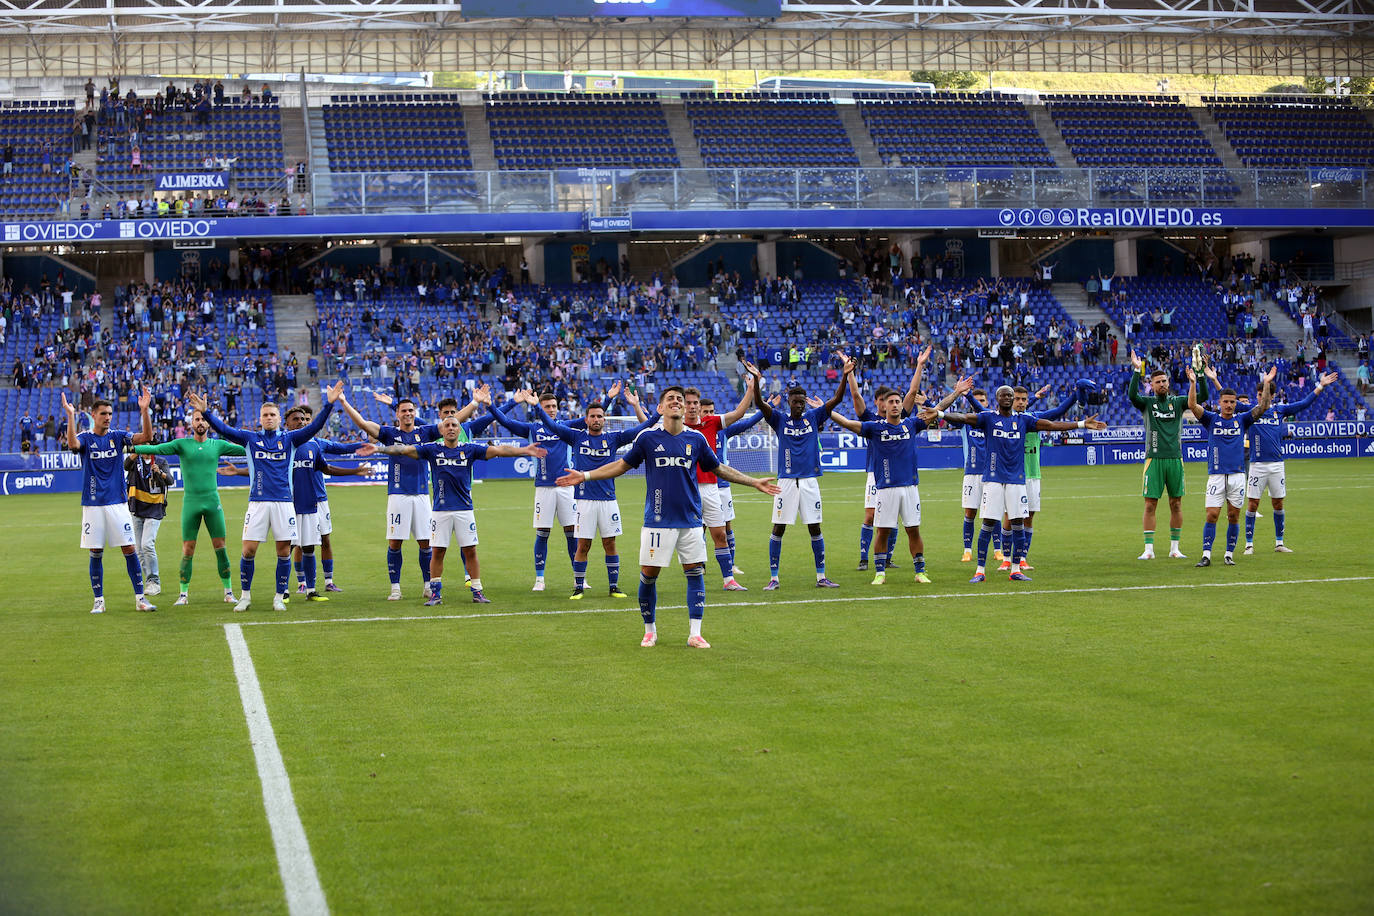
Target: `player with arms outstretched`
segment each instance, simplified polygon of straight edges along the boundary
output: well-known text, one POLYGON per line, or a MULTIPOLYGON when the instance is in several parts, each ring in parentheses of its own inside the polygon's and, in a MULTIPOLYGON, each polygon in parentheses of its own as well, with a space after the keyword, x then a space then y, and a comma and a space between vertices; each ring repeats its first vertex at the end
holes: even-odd
POLYGON ((985 582, 988 549, 1000 526, 1000 521, 1004 514, 1010 519, 1012 550, 1009 579, 1015 581, 1031 581, 1020 569, 1020 561, 1025 549, 1024 520, 1027 508, 1025 481, 1025 434, 1033 429, 1040 432, 1063 431, 1078 428, 1104 429, 1107 425, 1090 416, 1075 423, 1046 420, 1031 414, 1014 412, 1014 388, 1004 385, 995 392, 997 410, 986 410, 976 414, 947 412, 939 409, 923 409, 922 415, 928 422, 940 417, 952 423, 978 426, 985 434, 988 452, 987 474, 983 482, 982 525, 978 540, 978 564, 971 583, 985 582))
POLYGON ((358 453, 364 455, 375 453, 428 462, 434 481, 434 498, 429 539, 433 551, 430 568, 431 576, 427 589, 426 606, 438 606, 443 602, 442 580, 446 551, 455 540, 459 548, 474 603, 491 603, 483 592, 477 553, 478 538, 471 493, 472 462, 497 457, 514 457, 524 455, 539 458, 546 456, 545 449, 532 444, 524 446, 490 445, 459 441, 463 433, 462 425, 455 415, 442 419, 438 425, 442 439, 438 442, 366 446, 358 453))
POLYGON ((210 425, 222 438, 245 445, 250 473, 249 500, 244 520, 240 566, 241 593, 234 611, 247 611, 251 606, 251 586, 254 574, 256 552, 270 530, 275 536, 277 558, 273 610, 285 611, 291 570, 290 550, 296 538, 296 516, 291 483, 292 463, 296 446, 314 437, 324 426, 335 402, 341 398, 344 384, 341 380, 328 390, 326 406, 312 423, 292 432, 281 429, 281 414, 276 404, 268 402, 261 405, 259 417, 260 431, 229 427, 213 413, 203 395, 193 392, 187 395, 191 405, 202 412, 210 425))
POLYGON ((81 547, 89 552, 89 570, 94 599, 91 614, 103 613, 105 609, 103 590, 103 551, 110 544, 121 548, 135 596, 135 608, 140 611, 155 611, 156 607, 146 600, 140 563, 134 544, 132 517, 127 504, 127 482, 123 461, 125 447, 149 442, 153 436, 149 408, 152 392, 144 386, 138 400, 142 428, 137 433, 110 429, 114 408, 108 400, 98 400, 91 406, 92 429, 78 434, 75 410, 63 390, 61 403, 67 419, 67 448, 81 456, 82 474, 82 524, 81 547))
POLYGON ((177 455, 180 464, 183 492, 181 515, 182 535, 182 557, 180 567, 180 593, 173 606, 189 605, 189 592, 196 546, 202 523, 210 537, 223 590, 223 602, 235 603, 231 582, 231 569, 226 546, 226 526, 218 489, 217 469, 222 458, 247 454, 243 446, 223 439, 208 437, 210 426, 201 410, 192 410, 190 421, 191 435, 165 443, 134 446, 138 454, 177 455))
MULTIPOLYGON (((1143 488, 1144 508, 1142 525, 1145 547, 1139 559, 1154 560, 1154 540, 1158 500, 1167 494, 1170 516, 1170 542, 1169 557, 1186 559, 1180 548, 1182 521, 1181 501, 1185 491, 1180 429, 1188 398, 1181 396, 1171 396, 1169 374, 1159 367, 1150 373, 1148 395, 1140 392, 1144 362, 1133 350, 1131 356, 1133 371, 1128 384, 1128 395, 1133 405, 1143 412, 1145 436, 1145 461, 1143 471, 1143 488)), ((1205 382, 1199 382, 1198 398, 1204 401, 1208 398, 1205 382)))
MULTIPOLYGON (((1284 422, 1286 418, 1295 416, 1312 404, 1320 393, 1339 379, 1339 375, 1333 372, 1322 375, 1312 391, 1300 400, 1274 406, 1262 414, 1252 427, 1250 433, 1251 450, 1246 494, 1248 501, 1245 524, 1245 555, 1253 555, 1256 518, 1260 500, 1267 488, 1270 496, 1275 530, 1275 553, 1289 553, 1293 551, 1284 543, 1285 519, 1286 475, 1283 451, 1284 422)), ((1266 383, 1261 381, 1257 387, 1257 397, 1262 395, 1266 383)))
MULTIPOLYGON (((1277 371, 1273 369, 1263 378, 1259 401, 1252 410, 1236 415, 1237 393, 1231 388, 1220 389, 1218 412, 1205 409, 1197 400, 1198 379, 1190 366, 1186 373, 1189 381, 1188 408, 1208 431, 1208 478, 1205 497, 1206 517, 1203 532, 1203 554, 1196 567, 1210 567, 1217 522, 1223 505, 1227 506, 1228 524, 1224 561, 1226 566, 1235 566, 1234 553, 1239 535, 1239 522, 1246 484, 1244 440, 1247 432, 1268 409, 1273 395, 1269 386, 1277 371)), ((1209 367, 1205 370, 1213 384, 1221 388, 1218 378, 1209 367)))
POLYGON ((638 435, 625 457, 585 472, 572 469, 558 479, 559 486, 569 487, 589 481, 614 478, 644 464, 647 488, 641 537, 639 602, 645 629, 641 647, 656 646, 657 577, 676 553, 686 575, 690 633, 688 647, 706 649, 711 645, 700 635, 705 603, 704 567, 706 551, 703 534, 701 491, 696 476, 700 468, 773 496, 780 490, 767 479, 756 479, 719 463, 702 433, 685 428, 686 397, 683 388, 671 385, 660 394, 659 410, 663 420, 662 428, 649 428, 638 435))

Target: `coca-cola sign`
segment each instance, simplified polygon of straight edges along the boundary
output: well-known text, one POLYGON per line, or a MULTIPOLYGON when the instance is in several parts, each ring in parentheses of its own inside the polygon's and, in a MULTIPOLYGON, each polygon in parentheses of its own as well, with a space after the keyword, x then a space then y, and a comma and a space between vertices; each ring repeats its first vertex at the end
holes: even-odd
POLYGON ((1326 166, 1324 167, 1309 167, 1309 177, 1311 182, 1318 183, 1345 183, 1362 182, 1365 178, 1365 168, 1326 166))

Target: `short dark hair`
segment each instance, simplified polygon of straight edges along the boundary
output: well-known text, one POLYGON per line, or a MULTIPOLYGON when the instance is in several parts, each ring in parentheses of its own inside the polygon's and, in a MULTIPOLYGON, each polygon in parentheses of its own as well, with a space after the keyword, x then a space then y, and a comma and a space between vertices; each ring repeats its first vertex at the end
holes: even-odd
POLYGON ((787 394, 789 398, 794 394, 800 394, 805 396, 806 392, 802 386, 798 385, 794 385, 788 389, 787 394))
POLYGON ((1162 368, 1157 368, 1151 372, 1149 377, 1151 380, 1157 376, 1163 375, 1167 376, 1168 373, 1162 368))
POLYGON ((701 397, 701 405, 714 407, 715 403, 713 399, 709 397, 701 397))
POLYGON ((554 393, 546 391, 539 394, 538 397, 538 402, 542 404, 545 401, 551 400, 557 402, 558 399, 554 393))
POLYGON ((605 405, 601 402, 598 401, 587 404, 584 411, 588 413, 593 410, 600 410, 605 411, 605 405))
POLYGON ((96 413, 101 407, 110 407, 113 412, 113 405, 109 400, 99 399, 94 402, 91 407, 91 413, 96 413))
POLYGON ((403 404, 409 403, 413 406, 417 406, 415 401, 409 397, 403 397, 395 402, 394 408, 397 412, 403 404))
POLYGON ((445 397, 438 402, 437 409, 441 411, 446 407, 450 406, 456 409, 459 407, 457 400, 452 397, 445 397))
POLYGON ((1238 396, 1237 392, 1233 389, 1228 387, 1219 392, 1218 397, 1222 397, 1229 396, 1237 397, 1238 396))
POLYGON ((695 387, 682 388, 678 386, 670 386, 670 389, 665 389, 665 393, 673 387, 677 387, 679 391, 683 394, 684 398, 690 395, 696 396, 700 399, 701 394, 700 390, 695 387))
POLYGON ((1021 385, 1013 386, 1013 394, 1030 394, 1029 389, 1021 385))
MULTIPOLYGON (((685 398, 687 389, 677 385, 671 385, 660 391, 659 399, 660 403, 667 394, 675 391, 685 398)), ((693 391, 697 389, 689 389, 693 391)))
POLYGON ((285 420, 289 420, 294 415, 298 413, 309 414, 314 412, 307 406, 299 405, 291 408, 287 411, 284 417, 285 420))
POLYGON ((976 397, 978 396, 987 397, 987 391, 981 388, 974 388, 970 393, 971 395, 976 397))
POLYGON ((888 385, 879 385, 874 392, 874 397, 879 400, 885 398, 892 390, 888 385))

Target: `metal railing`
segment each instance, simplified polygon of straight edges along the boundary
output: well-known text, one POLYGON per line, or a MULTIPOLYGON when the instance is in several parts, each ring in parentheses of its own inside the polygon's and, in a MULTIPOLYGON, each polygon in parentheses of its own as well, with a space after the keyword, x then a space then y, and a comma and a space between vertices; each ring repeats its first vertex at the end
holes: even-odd
POLYGON ((1314 181, 1309 170, 1236 170, 1221 168, 1104 168, 1073 170, 1008 167, 980 168, 817 168, 615 169, 580 169, 450 172, 400 171, 356 172, 315 172, 312 183, 316 213, 483 212, 586 212, 609 216, 635 210, 805 209, 818 208, 853 209, 1071 208, 1076 207, 1258 207, 1330 209, 1363 208, 1374 205, 1374 182, 1361 170, 1349 170, 1343 178, 1314 181))

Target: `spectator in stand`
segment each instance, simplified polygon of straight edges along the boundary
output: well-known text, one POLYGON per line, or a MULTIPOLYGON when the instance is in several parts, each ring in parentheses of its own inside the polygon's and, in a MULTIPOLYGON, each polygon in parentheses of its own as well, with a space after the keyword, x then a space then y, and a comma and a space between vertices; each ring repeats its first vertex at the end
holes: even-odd
POLYGON ((141 148, 137 145, 133 145, 130 150, 130 172, 134 174, 141 174, 141 148))

